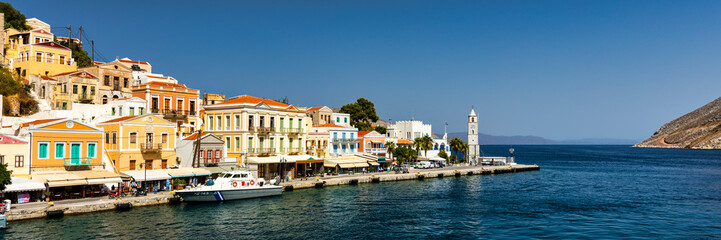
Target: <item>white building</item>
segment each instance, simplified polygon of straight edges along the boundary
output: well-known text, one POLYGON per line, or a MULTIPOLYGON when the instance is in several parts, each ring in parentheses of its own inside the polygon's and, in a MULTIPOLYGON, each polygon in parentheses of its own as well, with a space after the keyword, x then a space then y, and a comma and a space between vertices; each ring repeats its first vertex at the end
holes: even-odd
POLYGON ((350 127, 350 114, 344 113, 332 113, 331 115, 331 119, 333 124, 346 127, 350 127))
POLYGON ((432 130, 432 125, 428 124, 423 124, 423 121, 414 120, 409 121, 398 121, 394 124, 387 128, 387 136, 391 138, 403 139, 412 141, 416 138, 426 136, 431 136, 432 130))
POLYGON ((329 151, 331 157, 337 157, 344 154, 353 154, 358 153, 358 129, 349 125, 345 126, 338 125, 334 124, 323 124, 325 125, 314 126, 312 131, 322 133, 329 133, 329 151))
POLYGON ((109 102, 110 108, 110 115, 116 117, 121 116, 125 116, 142 115, 147 113, 147 109, 145 109, 147 105, 147 101, 143 99, 136 97, 127 98, 114 100, 109 102))

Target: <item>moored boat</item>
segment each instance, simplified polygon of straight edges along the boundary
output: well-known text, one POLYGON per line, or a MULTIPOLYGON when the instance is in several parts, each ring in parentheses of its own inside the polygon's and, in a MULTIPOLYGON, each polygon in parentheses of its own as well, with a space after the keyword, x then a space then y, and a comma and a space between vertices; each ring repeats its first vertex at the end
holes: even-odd
POLYGON ((181 190, 175 191, 175 194, 179 196, 186 202, 199 202, 224 201, 263 197, 282 195, 282 187, 268 184, 262 178, 258 179, 254 178, 251 172, 245 171, 232 171, 222 173, 216 179, 212 180, 205 184, 196 187, 192 187, 181 190))

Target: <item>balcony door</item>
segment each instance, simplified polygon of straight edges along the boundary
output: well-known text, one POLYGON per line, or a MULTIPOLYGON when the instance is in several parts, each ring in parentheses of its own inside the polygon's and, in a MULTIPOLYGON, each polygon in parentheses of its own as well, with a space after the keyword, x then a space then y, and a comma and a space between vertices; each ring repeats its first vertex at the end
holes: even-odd
POLYGON ((153 146, 153 133, 146 133, 146 147, 144 148, 148 149, 152 149, 153 148, 152 144, 153 146))
POLYGON ((77 165, 80 164, 81 152, 81 144, 79 143, 71 143, 71 162, 73 165, 77 165))

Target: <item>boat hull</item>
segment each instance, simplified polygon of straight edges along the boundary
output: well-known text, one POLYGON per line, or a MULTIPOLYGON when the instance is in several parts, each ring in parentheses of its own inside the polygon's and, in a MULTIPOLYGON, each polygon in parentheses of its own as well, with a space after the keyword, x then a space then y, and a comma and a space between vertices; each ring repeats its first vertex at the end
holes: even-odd
POLYGON ((276 186, 264 187, 253 188, 237 189, 215 190, 184 190, 176 191, 175 194, 181 197, 186 202, 208 202, 225 201, 255 198, 274 196, 282 195, 282 187, 276 186))

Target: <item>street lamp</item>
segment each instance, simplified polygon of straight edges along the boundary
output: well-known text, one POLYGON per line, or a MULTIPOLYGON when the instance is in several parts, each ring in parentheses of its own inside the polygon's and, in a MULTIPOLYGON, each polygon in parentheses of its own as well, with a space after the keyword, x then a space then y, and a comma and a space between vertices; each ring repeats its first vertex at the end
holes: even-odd
POLYGON ((515 163, 514 154, 515 151, 514 148, 511 147, 509 150, 510 155, 509 164, 511 163, 515 163))
POLYGON ((144 163, 140 163, 140 167, 143 168, 144 168, 144 176, 142 184, 143 184, 143 189, 145 189, 145 186, 147 178, 147 171, 146 164, 144 163))
POLYGON ((280 174, 281 182, 284 182, 283 174, 284 168, 283 169, 284 165, 282 164, 287 163, 287 159, 286 159, 283 157, 282 156, 279 162, 280 162, 280 170, 281 168, 280 174))

